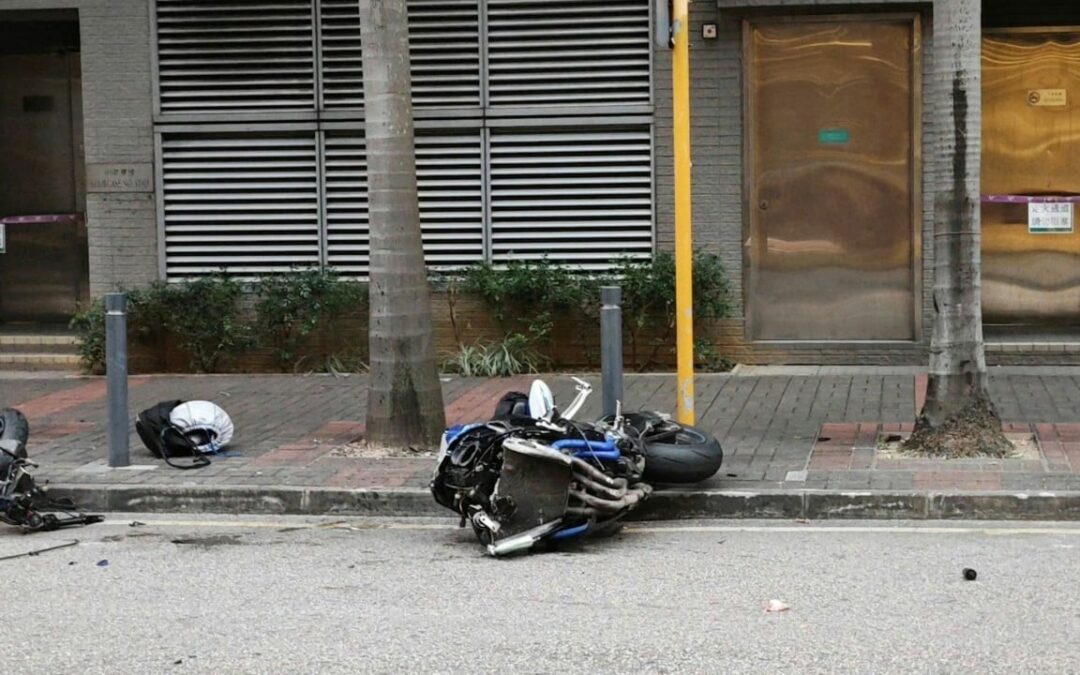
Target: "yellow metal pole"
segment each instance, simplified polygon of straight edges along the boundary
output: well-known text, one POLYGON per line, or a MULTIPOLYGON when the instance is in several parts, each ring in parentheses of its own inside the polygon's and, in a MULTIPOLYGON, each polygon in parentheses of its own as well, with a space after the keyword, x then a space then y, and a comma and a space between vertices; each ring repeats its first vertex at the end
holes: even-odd
POLYGON ((688 0, 674 0, 671 20, 674 36, 673 69, 674 138, 675 219, 676 311, 677 349, 677 420, 684 424, 695 424, 694 392, 694 348, 692 278, 693 247, 692 242, 689 71, 689 35, 688 0))

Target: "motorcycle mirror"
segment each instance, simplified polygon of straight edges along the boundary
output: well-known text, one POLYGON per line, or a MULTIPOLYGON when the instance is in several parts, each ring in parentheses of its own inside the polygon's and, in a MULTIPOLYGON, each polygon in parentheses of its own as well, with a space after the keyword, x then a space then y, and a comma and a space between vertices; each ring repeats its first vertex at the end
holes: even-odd
POLYGON ((534 380, 530 388, 529 399, 529 411, 531 416, 535 419, 545 419, 550 415, 554 408, 554 402, 553 395, 549 387, 544 381, 538 379, 534 380))

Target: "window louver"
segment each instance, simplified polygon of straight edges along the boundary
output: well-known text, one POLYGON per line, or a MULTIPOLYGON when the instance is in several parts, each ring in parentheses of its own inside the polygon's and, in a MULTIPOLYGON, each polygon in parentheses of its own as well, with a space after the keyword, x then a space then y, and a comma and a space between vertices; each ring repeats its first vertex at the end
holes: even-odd
POLYGON ((543 105, 648 103, 650 99, 650 25, 648 0, 488 0, 489 101, 491 105, 543 105))
POLYGON ((433 271, 458 268, 482 260, 484 256, 483 205, 483 146, 479 130, 459 135, 419 135, 416 140, 416 155, 420 214, 426 262, 433 271))
MULTIPOLYGON (((592 269, 606 268, 619 256, 647 258, 652 252, 652 131, 641 105, 650 103, 650 0, 408 0, 413 104, 420 112, 416 143, 419 203, 426 262, 432 270, 455 270, 480 260, 541 259, 592 269)), ((363 80, 359 0, 155 0, 161 116, 154 120, 161 142, 159 207, 164 218, 165 277, 177 279, 225 271, 246 278, 324 262, 351 277, 367 278, 369 238, 367 172, 362 122, 363 80), (245 111, 244 126, 222 125, 245 111)))
POLYGON ((651 135, 649 127, 629 130, 505 132, 494 130, 491 137, 491 198, 492 258, 495 262, 546 257, 552 261, 594 269, 608 266, 618 257, 649 257, 652 247, 651 135))
MULTIPOLYGON (((415 138, 420 216, 426 261, 432 270, 452 269, 482 260, 484 253, 482 173, 482 143, 478 130, 470 133, 446 135, 420 135, 415 138)), ((327 263, 342 273, 352 276, 367 277, 369 236, 367 173, 364 141, 360 134, 347 135, 328 135, 324 145, 326 195, 327 263)))
POLYGON ((320 0, 320 37, 322 72, 322 99, 324 108, 359 108, 363 106, 362 48, 360 38, 360 0, 320 0))
POLYGON ((415 107, 455 107, 480 105, 480 51, 479 12, 476 0, 408 0, 410 51, 413 102, 415 107))
POLYGON ((314 109, 314 57, 311 0, 158 0, 156 5, 160 98, 161 112, 225 112, 233 110, 314 109))
POLYGON ((368 214, 367 170, 364 139, 361 134, 348 135, 327 135, 324 142, 327 256, 327 265, 346 275, 367 278, 369 263, 368 249, 369 241, 368 214))
POLYGON ((162 138, 163 196, 167 278, 176 279, 225 271, 240 276, 251 276, 319 263, 319 229, 317 155, 314 136, 296 137, 209 136, 196 138, 177 135, 162 138))

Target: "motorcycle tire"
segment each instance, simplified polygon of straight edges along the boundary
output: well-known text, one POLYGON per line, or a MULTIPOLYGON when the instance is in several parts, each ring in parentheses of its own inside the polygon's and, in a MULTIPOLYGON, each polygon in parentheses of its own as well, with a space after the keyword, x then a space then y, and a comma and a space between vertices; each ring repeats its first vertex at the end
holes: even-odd
POLYGON ((711 477, 719 470, 723 460, 723 452, 719 441, 709 434, 695 427, 682 425, 671 442, 644 442, 645 465, 643 479, 651 483, 698 483, 711 477))
POLYGON ((18 454, 22 457, 26 458, 26 452, 25 448, 29 435, 29 425, 25 416, 18 410, 11 408, 7 408, 0 411, 0 440, 14 440, 19 442, 20 446, 18 454))

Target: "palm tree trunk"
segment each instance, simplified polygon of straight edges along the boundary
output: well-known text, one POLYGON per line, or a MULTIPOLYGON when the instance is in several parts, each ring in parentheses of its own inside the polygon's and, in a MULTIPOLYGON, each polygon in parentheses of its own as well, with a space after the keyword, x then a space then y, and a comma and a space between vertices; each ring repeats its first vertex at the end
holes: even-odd
POLYGON ((980 454, 1002 454, 1008 447, 989 394, 982 328, 981 295, 980 186, 981 144, 981 0, 940 0, 934 4, 933 62, 932 87, 937 100, 943 102, 950 124, 943 124, 935 136, 936 173, 933 306, 934 310, 927 398, 909 445, 930 453, 957 456, 980 454))
POLYGON ((435 448, 445 425, 442 395, 435 359, 430 301, 422 245, 418 207, 407 22, 406 0, 364 0, 368 12, 362 12, 361 31, 364 84, 370 243, 369 325, 370 367, 366 428, 368 444, 383 447, 435 448))

